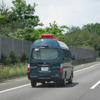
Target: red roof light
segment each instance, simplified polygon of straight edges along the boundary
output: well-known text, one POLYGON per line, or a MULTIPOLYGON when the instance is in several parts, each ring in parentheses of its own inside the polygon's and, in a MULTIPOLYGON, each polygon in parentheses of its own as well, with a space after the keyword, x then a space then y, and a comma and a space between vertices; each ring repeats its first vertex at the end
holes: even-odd
POLYGON ((53 34, 42 34, 42 38, 53 38, 53 34))
POLYGON ((61 39, 59 38, 54 38, 53 40, 61 41, 61 39))

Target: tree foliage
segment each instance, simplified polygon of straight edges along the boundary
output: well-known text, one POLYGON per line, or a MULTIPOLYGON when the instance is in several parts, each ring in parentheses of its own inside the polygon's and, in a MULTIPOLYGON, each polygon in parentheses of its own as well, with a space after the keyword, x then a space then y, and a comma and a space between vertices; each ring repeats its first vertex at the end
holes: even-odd
POLYGON ((65 42, 69 45, 83 47, 96 50, 100 50, 100 27, 99 29, 100 25, 99 23, 95 23, 97 24, 88 24, 83 26, 81 30, 79 27, 74 27, 70 28, 69 32, 64 35, 66 36, 68 40, 65 42))
POLYGON ((4 36, 14 37, 21 38, 20 36, 25 35, 23 34, 28 34, 24 32, 26 31, 25 30, 28 28, 33 28, 39 25, 42 25, 42 23, 40 23, 39 16, 35 15, 35 7, 38 6, 34 3, 33 5, 27 4, 26 3, 24 0, 14 0, 12 1, 13 7, 9 8, 6 7, 4 3, 2 3, 2 5, 0 7, 0 25, 1 23, 0 27, 1 25, 0 30, 0 34, 4 36))

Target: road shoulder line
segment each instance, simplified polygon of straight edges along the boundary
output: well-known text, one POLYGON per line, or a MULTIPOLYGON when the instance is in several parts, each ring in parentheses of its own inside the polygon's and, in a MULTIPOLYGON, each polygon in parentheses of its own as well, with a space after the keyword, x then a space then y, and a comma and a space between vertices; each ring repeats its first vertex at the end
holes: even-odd
POLYGON ((75 71, 73 72, 75 73, 83 71, 94 67, 97 65, 99 65, 100 63, 93 65, 89 67, 85 68, 75 71))
POLYGON ((99 81, 93 85, 90 89, 95 89, 100 83, 100 81, 99 81))
POLYGON ((24 85, 12 88, 6 90, 0 91, 0 94, 6 92, 10 91, 21 88, 25 87, 30 85, 31 84, 26 84, 24 85))

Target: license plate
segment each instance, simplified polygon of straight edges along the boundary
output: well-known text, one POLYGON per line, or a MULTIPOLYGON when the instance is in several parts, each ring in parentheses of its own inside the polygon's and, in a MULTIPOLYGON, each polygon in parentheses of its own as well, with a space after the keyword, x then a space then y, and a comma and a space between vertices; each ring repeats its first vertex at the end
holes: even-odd
POLYGON ((49 71, 49 68, 47 67, 41 67, 41 71, 49 71))

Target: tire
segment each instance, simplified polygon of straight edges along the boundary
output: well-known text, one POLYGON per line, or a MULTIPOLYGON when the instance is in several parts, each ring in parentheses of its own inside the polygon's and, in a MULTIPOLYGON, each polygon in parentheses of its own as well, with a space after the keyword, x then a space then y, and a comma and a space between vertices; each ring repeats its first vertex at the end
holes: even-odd
POLYGON ((45 81, 40 82, 42 83, 43 86, 45 83, 45 81))
POLYGON ((31 81, 31 85, 32 87, 36 87, 36 81, 31 81))
POLYGON ((65 76, 61 83, 61 85, 65 87, 66 85, 66 78, 65 76))
POLYGON ((72 84, 73 82, 73 71, 69 80, 68 79, 68 84, 72 84))

